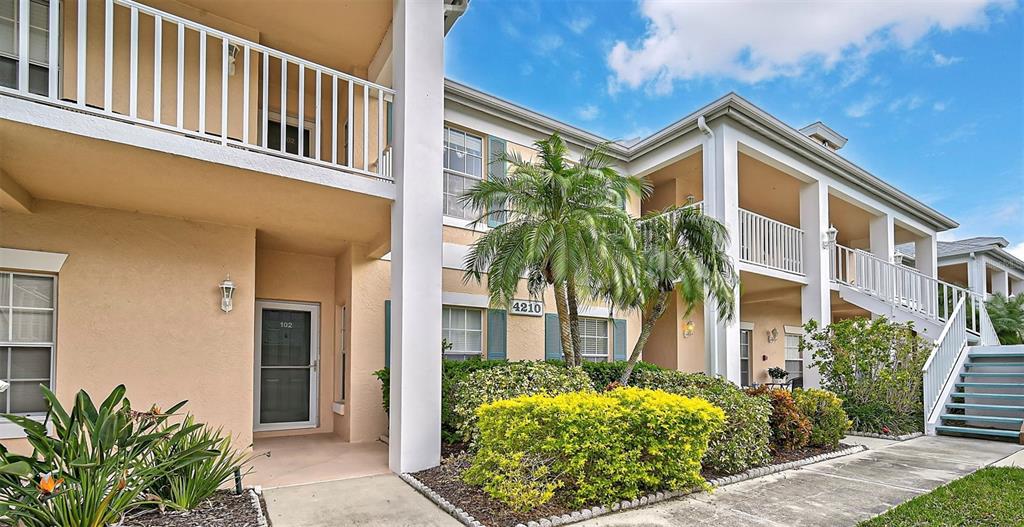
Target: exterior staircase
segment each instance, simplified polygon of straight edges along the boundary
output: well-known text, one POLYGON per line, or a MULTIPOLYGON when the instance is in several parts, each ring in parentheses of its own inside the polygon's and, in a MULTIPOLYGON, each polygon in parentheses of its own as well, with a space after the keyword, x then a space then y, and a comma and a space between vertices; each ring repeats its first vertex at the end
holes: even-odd
POLYGON ((868 311, 902 322, 913 322, 918 333, 936 343, 922 371, 925 423, 926 433, 1006 440, 1024 443, 1024 345, 1001 346, 988 316, 983 296, 865 252, 834 244, 831 251, 830 271, 833 287, 843 299, 868 311))
POLYGON ((967 348, 966 359, 953 377, 952 388, 942 410, 938 417, 940 424, 934 425, 934 431, 941 435, 950 435, 1007 440, 1024 443, 1024 345, 1009 346, 971 346, 967 348))

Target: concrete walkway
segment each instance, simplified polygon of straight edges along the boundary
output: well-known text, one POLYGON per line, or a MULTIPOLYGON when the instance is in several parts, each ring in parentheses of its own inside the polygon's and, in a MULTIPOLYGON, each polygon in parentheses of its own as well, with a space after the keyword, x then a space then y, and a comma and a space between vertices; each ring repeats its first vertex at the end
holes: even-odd
POLYGON ((263 492, 273 527, 410 526, 439 527, 461 527, 462 524, 440 509, 395 475, 388 474, 358 478, 269 489, 263 492))
POLYGON ((855 525, 909 499, 990 464, 996 463, 1020 452, 1021 446, 1007 443, 946 437, 922 437, 900 443, 874 439, 850 437, 844 442, 866 444, 871 450, 857 454, 727 486, 710 493, 701 493, 637 510, 605 516, 578 525, 590 527, 665 526, 686 525, 724 527, 757 525, 764 526, 832 526, 855 525))

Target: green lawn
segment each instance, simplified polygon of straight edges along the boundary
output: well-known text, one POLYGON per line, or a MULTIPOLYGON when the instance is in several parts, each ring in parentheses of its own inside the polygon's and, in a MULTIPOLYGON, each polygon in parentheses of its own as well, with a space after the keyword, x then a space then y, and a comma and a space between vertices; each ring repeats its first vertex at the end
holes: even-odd
POLYGON ((1024 526, 1024 468, 1002 467, 990 467, 978 471, 906 502, 875 518, 861 523, 860 527, 958 526, 1024 526))

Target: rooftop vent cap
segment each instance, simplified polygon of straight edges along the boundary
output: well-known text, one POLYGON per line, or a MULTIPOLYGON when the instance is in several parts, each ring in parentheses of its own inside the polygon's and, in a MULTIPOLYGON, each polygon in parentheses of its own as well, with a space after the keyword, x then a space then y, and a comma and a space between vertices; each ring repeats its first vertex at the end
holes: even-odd
POLYGON ((800 132, 829 148, 834 151, 841 149, 846 143, 848 139, 838 133, 820 121, 818 121, 801 129, 800 132))

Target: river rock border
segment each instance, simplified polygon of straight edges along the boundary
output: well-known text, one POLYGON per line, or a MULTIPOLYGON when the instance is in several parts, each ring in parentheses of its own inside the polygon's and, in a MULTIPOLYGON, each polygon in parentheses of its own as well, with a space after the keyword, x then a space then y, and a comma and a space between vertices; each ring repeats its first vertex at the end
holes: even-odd
MULTIPOLYGON (((582 509, 558 516, 546 517, 515 526, 517 527, 553 527, 570 524, 580 521, 587 520, 613 512, 641 507, 693 493, 693 489, 681 491, 657 492, 631 500, 626 500, 607 506, 599 506, 582 509)), ((857 453, 867 450, 862 444, 851 447, 790 462, 756 468, 737 474, 709 480, 709 484, 715 487, 721 487, 747 480, 781 472, 824 461, 857 453)), ((407 483, 456 519, 468 527, 487 527, 468 513, 457 507, 426 485, 408 473, 398 475, 407 483)))
POLYGON ((246 489, 249 495, 252 503, 258 512, 257 523, 259 527, 269 527, 269 522, 267 518, 267 512, 263 504, 263 500, 261 499, 262 489, 258 487, 246 489))
POLYGON ((923 436, 923 432, 916 432, 895 436, 897 435, 890 435, 867 432, 859 432, 849 431, 846 435, 851 436, 864 437, 900 441, 905 441, 923 436))

